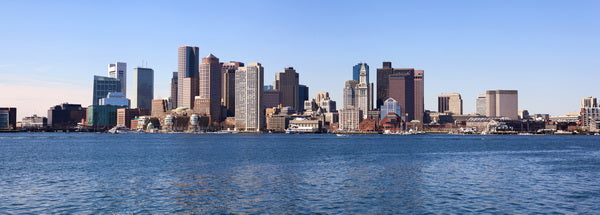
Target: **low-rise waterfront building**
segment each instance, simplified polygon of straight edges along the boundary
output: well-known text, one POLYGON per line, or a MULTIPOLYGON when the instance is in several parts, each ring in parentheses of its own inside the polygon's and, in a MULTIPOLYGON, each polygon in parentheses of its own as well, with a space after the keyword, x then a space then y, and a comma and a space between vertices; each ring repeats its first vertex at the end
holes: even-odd
POLYGON ((17 109, 14 107, 0 107, 0 130, 6 131, 15 130, 17 127, 17 123, 16 119, 17 115, 17 109))
POLYGON ((21 128, 24 129, 28 130, 31 129, 42 129, 47 127, 47 119, 46 117, 38 116, 34 114, 34 115, 26 117, 23 118, 21 122, 21 128))
POLYGON ((117 124, 117 109, 122 108, 127 108, 127 106, 103 105, 92 105, 87 107, 87 116, 86 121, 88 126, 92 127, 92 129, 97 130, 105 130, 109 129, 113 127, 117 124))
POLYGON ((149 114, 149 111, 145 109, 135 108, 120 108, 118 109, 117 110, 117 121, 116 125, 119 126, 124 126, 131 129, 134 129, 138 126, 134 127, 131 124, 131 120, 135 118, 139 118, 141 116, 145 116, 149 114))
POLYGON ((54 129, 62 130, 63 129, 72 129, 77 127, 79 123, 82 123, 86 118, 86 108, 81 106, 80 104, 74 104, 65 103, 51 107, 48 111, 48 126, 54 129))

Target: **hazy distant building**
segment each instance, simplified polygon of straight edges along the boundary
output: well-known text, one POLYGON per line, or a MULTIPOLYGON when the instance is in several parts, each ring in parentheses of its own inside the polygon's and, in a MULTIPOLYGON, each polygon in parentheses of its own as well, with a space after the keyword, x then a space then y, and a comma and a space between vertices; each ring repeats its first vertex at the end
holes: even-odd
POLYGON ((518 113, 519 119, 527 120, 532 118, 530 116, 529 114, 529 111, 527 110, 519 110, 518 113))
POLYGON ((264 69, 260 63, 251 63, 247 66, 238 68, 235 74, 235 90, 236 94, 235 109, 235 128, 240 131, 251 131, 255 132, 260 131, 264 128, 265 122, 264 116, 263 101, 262 97, 264 84, 264 69))
POLYGON ((271 90, 275 89, 273 85, 265 85, 263 88, 263 90, 267 91, 265 90, 271 90))
POLYGON ((127 78, 126 80, 127 74, 127 64, 122 62, 116 62, 118 63, 108 65, 108 77, 114 78, 119 80, 120 82, 120 88, 122 90, 117 92, 122 92, 126 97, 127 85, 127 78))
POLYGON ((298 111, 303 103, 299 103, 300 99, 299 98, 300 95, 299 90, 299 74, 295 71, 293 67, 286 67, 282 72, 276 73, 275 82, 275 89, 279 90, 280 98, 280 102, 282 106, 288 106, 292 107, 298 111))
POLYGON ((393 113, 397 115, 399 114, 397 113, 401 113, 401 108, 399 104, 396 100, 392 98, 387 98, 389 99, 385 100, 383 104, 380 108, 380 119, 384 119, 389 113, 393 113))
POLYGON ((46 117, 38 116, 34 114, 34 115, 26 117, 24 117, 21 121, 21 128, 26 129, 39 129, 47 127, 47 119, 46 117))
POLYGON ((202 99, 208 99, 208 107, 204 108, 209 112, 200 112, 200 114, 206 114, 210 116, 210 120, 214 123, 222 122, 221 116, 222 116, 221 112, 222 108, 221 109, 222 73, 222 67, 220 62, 218 58, 211 54, 208 55, 208 56, 202 59, 202 63, 200 64, 199 81, 199 94, 198 96, 202 99))
POLYGON ((131 108, 140 108, 145 109, 150 111, 152 107, 152 100, 154 97, 154 70, 149 68, 143 68, 137 67, 139 68, 134 68, 134 79, 133 88, 134 86, 133 94, 131 97, 131 108))
POLYGON ((263 107, 265 108, 269 108, 278 107, 280 103, 280 94, 279 90, 274 89, 270 89, 268 90, 264 90, 263 93, 263 107))
POLYGON ((332 100, 328 97, 326 99, 322 100, 321 101, 317 103, 321 109, 325 112, 335 112, 337 111, 336 106, 336 102, 332 100))
POLYGON ((316 95, 315 100, 317 104, 320 104, 322 100, 330 99, 329 94, 328 92, 318 92, 316 95))
POLYGON ((309 87, 305 85, 298 85, 298 100, 299 108, 301 109, 294 109, 300 111, 302 108, 302 104, 304 104, 304 100, 305 101, 309 99, 309 87))
POLYGON ((98 76, 94 76, 93 91, 93 100, 92 104, 95 105, 99 105, 100 103, 100 99, 105 98, 107 97, 108 93, 115 92, 122 92, 121 89, 121 83, 119 79, 108 77, 98 76))
POLYGON ((403 113, 397 115, 407 116, 407 121, 416 120, 423 122, 424 118, 424 70, 416 70, 413 68, 392 68, 391 62, 383 62, 383 67, 377 69, 377 95, 376 104, 379 108, 387 98, 394 98, 399 103, 402 108, 403 113))
POLYGON ((450 113, 456 115, 463 115, 463 101, 460 94, 456 93, 452 93, 450 94, 445 94, 438 96, 438 112, 441 113, 450 113))
POLYGON ((367 63, 362 62, 353 66, 353 79, 351 80, 360 81, 360 72, 363 66, 366 71, 366 75, 367 79, 366 82, 369 83, 369 67, 367 63))
POLYGON ((178 89, 178 72, 173 72, 173 75, 171 79, 171 97, 170 95, 172 107, 174 108, 178 107, 177 103, 178 89))
POLYGON ((125 97, 124 96, 121 92, 109 92, 106 98, 104 98, 100 99, 99 104, 100 105, 107 105, 120 106, 129 107, 130 105, 130 100, 125 97))
POLYGON ((16 121, 17 113, 17 109, 14 107, 0 107, 0 130, 14 130, 16 129, 17 119, 16 121))
POLYGON ((343 97, 344 107, 342 108, 349 108, 358 106, 357 95, 357 86, 359 82, 355 80, 349 80, 345 82, 345 86, 343 90, 343 97))
POLYGON ((199 62, 199 48, 191 46, 182 46, 178 48, 178 76, 177 103, 176 101, 177 107, 183 107, 192 108, 195 96, 199 95, 197 86, 198 84, 199 62))
POLYGON ((366 64, 362 63, 359 73, 359 81, 356 87, 356 98, 357 102, 356 107, 362 110, 363 114, 363 119, 367 118, 368 111, 372 110, 373 102, 373 84, 368 82, 368 71, 366 68, 366 64))
POLYGON ((48 111, 48 125, 55 129, 65 129, 74 128, 86 118, 86 109, 79 104, 72 104, 65 103, 51 107, 48 111))
POLYGON ((486 93, 486 116, 491 117, 507 117, 511 119, 519 119, 518 114, 518 90, 487 90, 486 93))
POLYGON ((484 116, 487 114, 487 99, 486 94, 479 94, 476 100, 476 114, 484 116))

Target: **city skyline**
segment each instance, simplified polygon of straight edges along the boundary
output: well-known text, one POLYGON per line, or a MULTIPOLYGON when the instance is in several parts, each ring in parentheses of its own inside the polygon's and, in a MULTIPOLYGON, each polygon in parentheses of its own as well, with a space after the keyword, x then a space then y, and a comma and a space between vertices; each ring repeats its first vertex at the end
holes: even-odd
MULTIPOLYGON (((318 92, 330 92, 332 100, 342 103, 343 81, 352 79, 352 66, 359 62, 371 64, 371 76, 383 61, 391 61, 395 67, 424 69, 428 72, 425 87, 425 109, 437 110, 437 95, 454 92, 462 94, 465 114, 475 112, 475 100, 478 94, 490 89, 519 89, 519 109, 526 109, 533 113, 549 113, 555 115, 578 110, 580 97, 598 96, 594 87, 598 76, 596 71, 599 45, 596 41, 600 33, 595 26, 600 17, 596 12, 600 3, 582 1, 565 3, 545 2, 543 6, 530 2, 473 2, 445 3, 375 2, 371 3, 351 2, 258 2, 254 4, 237 2, 230 17, 220 16, 216 23, 191 24, 215 15, 213 11, 205 14, 181 15, 176 9, 187 4, 197 8, 199 3, 184 2, 138 5, 131 3, 120 3, 115 13, 123 16, 107 17, 100 12, 105 8, 113 8, 117 2, 85 3, 65 2, 43 2, 33 5, 21 2, 6 2, 0 23, 8 29, 0 45, 4 51, 0 56, 0 90, 21 92, 0 95, 0 106, 18 107, 18 119, 35 114, 44 115, 49 107, 65 102, 90 106, 92 91, 89 87, 93 75, 106 76, 106 65, 117 62, 127 62, 129 74, 136 66, 153 68, 155 72, 155 99, 170 96, 170 82, 173 71, 177 71, 177 54, 174 47, 187 45, 199 47, 199 56, 215 55, 224 61, 261 62, 265 69, 265 83, 273 83, 275 73, 289 66, 294 67, 301 76, 300 83, 310 88, 310 99, 318 92), (237 23, 240 29, 250 32, 248 37, 233 35, 207 35, 200 33, 204 28, 229 29, 229 23, 237 23), (157 18, 138 19, 131 14, 134 9, 145 10, 159 14, 157 18), (246 20, 234 13, 248 9, 254 9, 265 12, 246 20), (384 7, 402 9, 407 13, 380 13, 378 9, 384 7), (124 34, 117 37, 101 30, 111 26, 124 34), (561 84, 571 84, 572 89, 556 87, 561 84), (283 38, 278 36, 289 31, 295 33, 283 38), (365 32, 362 36, 352 36, 355 31, 365 32), (138 35, 140 30, 148 30, 148 35, 138 35), (407 30, 411 31, 411 36, 399 34, 407 30), (358 8, 368 12, 357 14, 358 8), (26 8, 31 12, 19 14, 26 8), (511 16, 505 16, 510 9, 511 16)), ((226 7, 228 3, 210 3, 204 7, 226 7)), ((132 78, 127 78, 127 86, 132 86, 132 78)), ((127 87, 127 96, 132 94, 131 87, 127 87)))

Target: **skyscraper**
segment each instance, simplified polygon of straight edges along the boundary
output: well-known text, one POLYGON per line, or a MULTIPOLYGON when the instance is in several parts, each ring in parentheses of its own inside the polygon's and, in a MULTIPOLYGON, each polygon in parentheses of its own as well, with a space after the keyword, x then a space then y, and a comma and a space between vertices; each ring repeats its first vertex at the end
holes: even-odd
POLYGON ((476 100, 476 114, 484 116, 487 114, 487 108, 486 103, 487 105, 487 99, 486 94, 479 94, 476 100))
POLYGON ((519 119, 518 112, 518 90, 487 90, 486 93, 486 115, 489 117, 507 117, 511 119, 519 119))
POLYGON ((121 62, 117 62, 117 63, 108 65, 108 77, 114 78, 119 80, 120 82, 120 87, 121 91, 118 92, 122 92, 125 97, 127 89, 126 91, 127 80, 126 82, 127 72, 126 63, 121 62))
POLYGON ((415 70, 414 79, 414 106, 415 104, 414 111, 414 120, 419 120, 420 122, 424 122, 424 70, 415 70))
POLYGON ((221 64, 218 58, 211 54, 208 55, 208 56, 202 59, 202 63, 200 64, 199 81, 199 97, 202 99, 208 99, 208 107, 200 108, 201 109, 210 110, 206 113, 199 113, 209 115, 212 122, 216 123, 221 122, 221 100, 222 68, 221 64))
POLYGON ((298 101, 299 107, 297 107, 301 109, 296 109, 296 111, 301 112, 303 108, 304 101, 308 100, 309 98, 309 87, 305 85, 298 85, 298 101))
POLYGON ((133 85, 134 89, 133 95, 131 98, 132 108, 137 108, 144 109, 151 112, 152 104, 152 100, 154 97, 154 73, 153 69, 147 68, 142 68, 138 67, 134 69, 134 81, 133 85))
POLYGON ((463 102, 460 94, 456 93, 453 93, 449 94, 445 94, 438 96, 438 112, 441 113, 451 113, 457 115, 462 115, 463 113, 463 102))
POLYGON ((122 92, 121 89, 121 82, 119 79, 107 77, 99 76, 94 76, 93 89, 93 100, 92 104, 95 105, 99 105, 100 99, 105 98, 107 97, 108 93, 115 92, 122 92))
POLYGON ((247 66, 238 68, 235 74, 235 83, 236 85, 235 90, 236 94, 235 109, 235 128, 240 131, 250 131, 257 132, 263 129, 265 122, 262 96, 264 84, 264 69, 260 63, 251 63, 247 66))
POLYGON ((344 104, 343 108, 350 108, 358 106, 357 95, 357 89, 358 81, 354 80, 349 80, 345 82, 345 86, 343 92, 343 100, 344 104))
POLYGON ((357 109, 358 107, 362 111, 363 115, 362 117, 366 119, 367 118, 367 114, 372 108, 373 89, 373 85, 368 82, 368 73, 366 68, 366 64, 362 63, 361 66, 359 77, 359 82, 357 86, 357 109))
POLYGON ((391 62, 383 62, 383 67, 377 69, 377 107, 380 107, 387 98, 394 98, 399 103, 402 108, 403 113, 397 115, 406 116, 408 121, 417 120, 423 122, 424 110, 424 70, 416 70, 413 68, 392 68, 391 62))
POLYGON ((353 78, 352 80, 360 81, 360 72, 363 65, 366 71, 367 79, 366 81, 369 83, 369 67, 367 63, 362 62, 353 66, 353 78))
POLYGON ((193 108, 194 99, 198 94, 198 90, 197 86, 198 82, 199 64, 199 48, 190 46, 182 46, 178 48, 178 77, 177 102, 177 107, 184 107, 193 108))
POLYGON ((244 66, 244 63, 232 61, 231 62, 222 64, 222 80, 223 78, 222 87, 222 104, 227 110, 227 116, 234 116, 235 112, 235 73, 238 68, 244 66))
POLYGON ((283 107, 288 106, 292 107, 296 110, 300 110, 299 109, 303 103, 299 103, 299 74, 295 71, 293 67, 286 67, 282 72, 276 73, 275 82, 275 89, 279 90, 280 99, 279 100, 283 107))
POLYGON ((172 107, 178 107, 177 103, 178 89, 178 72, 173 72, 173 75, 171 81, 171 95, 172 107))

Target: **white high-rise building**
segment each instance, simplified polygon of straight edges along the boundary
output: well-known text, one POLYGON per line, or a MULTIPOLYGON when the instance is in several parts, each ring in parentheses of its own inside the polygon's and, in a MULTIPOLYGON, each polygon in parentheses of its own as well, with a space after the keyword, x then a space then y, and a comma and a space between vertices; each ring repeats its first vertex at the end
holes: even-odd
POLYGON ((246 131, 259 132, 264 128, 265 122, 264 116, 263 101, 264 69, 260 63, 251 63, 246 66, 238 68, 235 73, 235 128, 239 131, 246 131))
POLYGON ((363 119, 367 118, 368 111, 372 110, 373 90, 373 85, 369 83, 368 82, 368 74, 366 69, 366 65, 367 64, 363 63, 362 64, 359 75, 359 82, 357 86, 357 91, 358 91, 357 95, 358 105, 357 107, 361 110, 362 110, 363 115, 363 119))
POLYGON ((119 80, 121 85, 121 91, 126 98, 127 87, 126 89, 127 75, 127 64, 123 62, 117 62, 114 64, 109 64, 108 67, 108 77, 115 78, 119 80))

